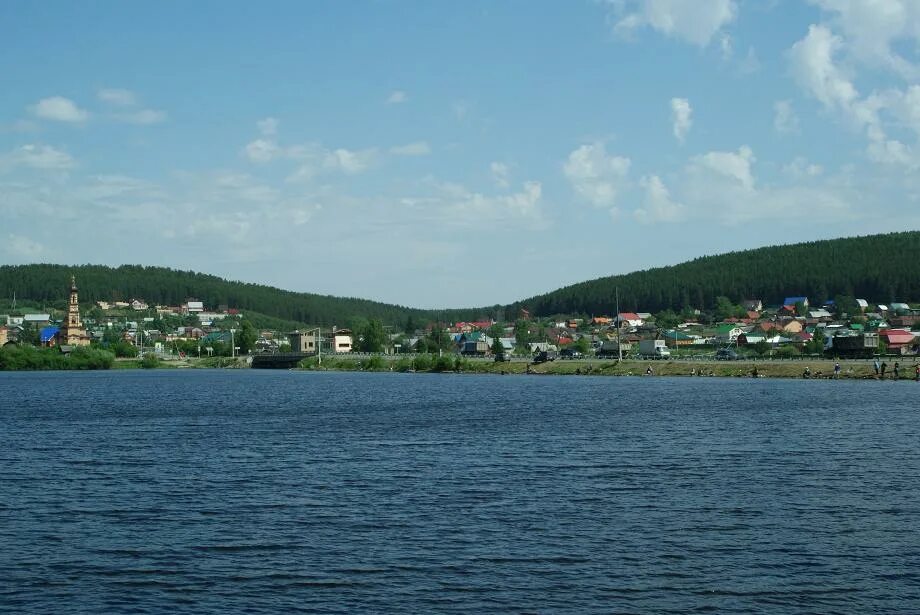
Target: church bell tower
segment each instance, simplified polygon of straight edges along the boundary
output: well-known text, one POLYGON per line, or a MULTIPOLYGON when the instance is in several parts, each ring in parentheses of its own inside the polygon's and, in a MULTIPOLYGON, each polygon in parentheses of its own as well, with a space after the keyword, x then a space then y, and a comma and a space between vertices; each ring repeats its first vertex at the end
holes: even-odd
POLYGON ((82 325, 80 318, 78 300, 78 291, 74 275, 71 279, 70 296, 68 306, 68 312, 65 320, 58 333, 59 345, 80 346, 89 345, 90 341, 82 325))

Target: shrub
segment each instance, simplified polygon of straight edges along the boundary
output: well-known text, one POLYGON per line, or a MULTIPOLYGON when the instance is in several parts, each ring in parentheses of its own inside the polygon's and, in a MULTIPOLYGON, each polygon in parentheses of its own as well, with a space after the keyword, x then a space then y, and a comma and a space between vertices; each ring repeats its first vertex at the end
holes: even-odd
POLYGON ((408 358, 400 358, 394 365, 394 370, 400 372, 406 372, 413 369, 413 361, 408 358))
POLYGON ((799 349, 793 346, 782 346, 777 348, 774 354, 775 357, 780 358, 792 358, 798 356, 800 353, 799 349))
POLYGON ((432 360, 430 355, 425 354, 421 354, 413 359, 413 368, 417 371, 429 371, 432 367, 432 360))
POLYGON ((156 355, 152 353, 146 353, 143 357, 141 361, 141 367, 145 369, 153 369, 158 367, 160 362, 156 355))
POLYGON ((370 371, 378 371, 386 369, 386 361, 380 355, 376 355, 368 358, 361 362, 361 366, 363 370, 370 371))
POLYGON ((434 364, 431 368, 432 371, 439 372, 452 371, 454 368, 454 361, 451 357, 447 356, 438 357, 434 364))

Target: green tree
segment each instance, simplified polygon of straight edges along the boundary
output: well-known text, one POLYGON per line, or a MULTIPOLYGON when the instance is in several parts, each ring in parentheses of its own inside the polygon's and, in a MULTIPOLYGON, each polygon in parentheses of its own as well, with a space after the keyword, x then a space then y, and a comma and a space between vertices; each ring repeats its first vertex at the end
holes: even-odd
POLYGON ((590 344, 586 336, 581 336, 575 341, 573 345, 574 349, 584 354, 588 353, 590 350, 590 344))
POLYGON ((387 345, 388 338, 381 322, 376 319, 370 319, 359 334, 359 349, 365 352, 383 352, 387 345))
POLYGON ((525 347, 532 341, 532 337, 528 321, 520 319, 515 322, 514 329, 514 335, 517 347, 525 347))
POLYGON ((496 322, 490 326, 487 332, 487 336, 498 339, 504 335, 504 329, 501 324, 496 322))
POLYGON ((674 329, 682 322, 681 317, 669 308, 668 310, 664 310, 655 315, 655 321, 659 329, 666 330, 674 329))
POLYGON ((504 348, 501 341, 498 337, 494 337, 492 342, 491 349, 494 354, 500 354, 504 352, 504 348))
POLYGON ((239 353, 243 355, 248 354, 255 348, 255 343, 258 338, 258 334, 252 324, 244 318, 240 324, 240 328, 235 335, 235 342, 239 349, 239 353))

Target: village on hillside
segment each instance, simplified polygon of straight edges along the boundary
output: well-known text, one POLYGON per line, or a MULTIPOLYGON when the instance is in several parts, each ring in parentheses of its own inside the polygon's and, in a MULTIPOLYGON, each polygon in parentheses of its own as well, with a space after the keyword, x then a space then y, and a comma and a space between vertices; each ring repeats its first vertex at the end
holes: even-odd
POLYGON ((513 320, 502 323, 487 317, 475 322, 429 323, 405 331, 373 321, 354 327, 320 327, 302 330, 256 329, 239 309, 226 305, 209 306, 193 297, 176 306, 149 305, 142 298, 110 302, 100 301, 80 312, 76 281, 72 281, 67 311, 12 310, 0 316, 0 343, 62 348, 66 353, 73 346, 92 345, 111 350, 119 357, 134 357, 148 352, 163 356, 226 356, 274 353, 336 354, 366 352, 397 354, 434 352, 498 358, 520 357, 565 358, 666 358, 710 356, 719 359, 755 357, 792 358, 799 355, 865 358, 877 355, 918 355, 920 310, 906 303, 872 303, 864 299, 845 297, 814 303, 806 296, 789 296, 779 305, 765 305, 760 299, 746 299, 736 304, 720 296, 713 310, 651 313, 611 311, 611 315, 534 317, 524 310, 513 320))

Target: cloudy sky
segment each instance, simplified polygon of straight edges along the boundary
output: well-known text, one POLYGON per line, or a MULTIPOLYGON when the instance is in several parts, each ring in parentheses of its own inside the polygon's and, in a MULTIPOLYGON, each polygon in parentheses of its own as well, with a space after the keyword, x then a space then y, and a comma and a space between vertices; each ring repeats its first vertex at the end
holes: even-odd
POLYGON ((696 256, 771 244, 920 228, 920 0, 671 0, 266 2, 49 3, 5 0, 0 9, 0 263, 38 262, 165 265, 297 290, 369 298, 421 307, 484 305, 508 302, 589 278, 679 262, 696 256))

